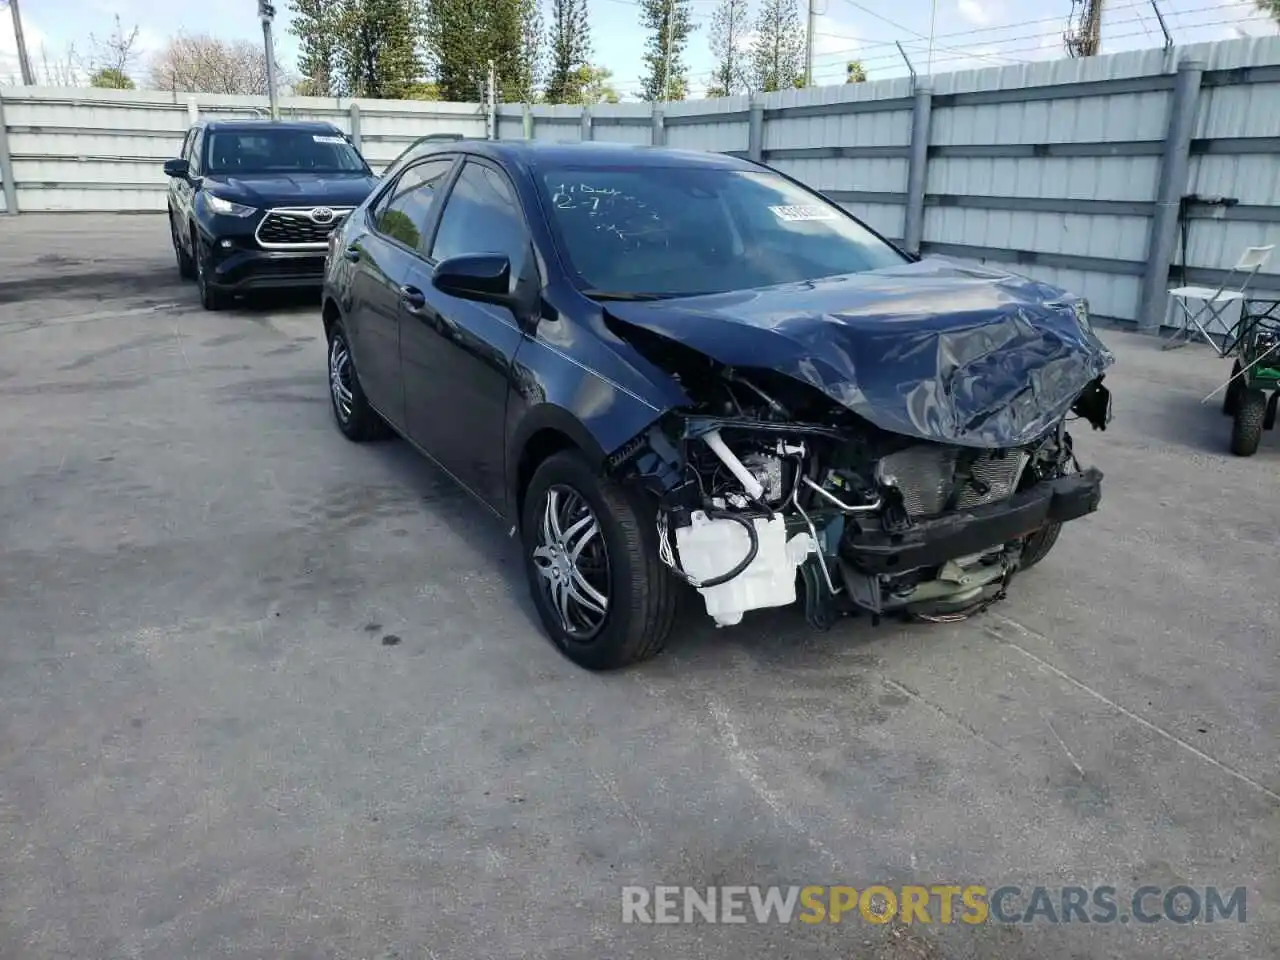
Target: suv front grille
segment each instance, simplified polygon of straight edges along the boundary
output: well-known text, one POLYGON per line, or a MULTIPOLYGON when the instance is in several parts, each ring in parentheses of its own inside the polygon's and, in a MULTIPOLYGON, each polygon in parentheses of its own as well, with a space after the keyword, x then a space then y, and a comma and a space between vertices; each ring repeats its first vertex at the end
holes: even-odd
POLYGON ((880 463, 878 473, 883 482, 890 482, 900 491, 907 514, 912 518, 936 516, 946 510, 959 482, 965 483, 954 500, 954 509, 967 509, 1002 501, 1009 498, 1016 490, 1029 459, 1025 451, 1009 450, 981 451, 968 467, 969 481, 960 476, 961 449, 941 445, 921 444, 884 457, 880 463))
POLYGON ((330 233, 350 212, 350 208, 277 208, 269 211, 259 224, 255 234, 259 246, 269 249, 325 249, 330 233), (332 218, 317 223, 313 212, 318 209, 331 209, 332 218))

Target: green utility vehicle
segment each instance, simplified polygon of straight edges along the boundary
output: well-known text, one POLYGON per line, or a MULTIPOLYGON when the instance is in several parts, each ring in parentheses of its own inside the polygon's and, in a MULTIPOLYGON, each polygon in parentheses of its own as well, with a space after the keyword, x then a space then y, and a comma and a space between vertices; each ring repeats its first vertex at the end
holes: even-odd
POLYGON ((1222 407, 1224 414, 1233 417, 1231 452, 1238 456, 1250 456, 1257 452, 1264 430, 1274 430, 1277 417, 1277 406, 1280 401, 1280 301, 1253 301, 1246 303, 1240 321, 1228 336, 1223 353, 1234 356, 1231 379, 1226 386, 1222 407))

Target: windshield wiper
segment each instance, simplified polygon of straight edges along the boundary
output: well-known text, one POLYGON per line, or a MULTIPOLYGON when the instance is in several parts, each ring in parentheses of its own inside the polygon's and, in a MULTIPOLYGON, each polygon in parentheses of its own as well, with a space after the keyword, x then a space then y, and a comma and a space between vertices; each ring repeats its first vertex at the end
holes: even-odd
POLYGON ((667 299, 674 295, 665 294, 607 291, 590 289, 583 291, 585 296, 598 301, 651 301, 667 299))

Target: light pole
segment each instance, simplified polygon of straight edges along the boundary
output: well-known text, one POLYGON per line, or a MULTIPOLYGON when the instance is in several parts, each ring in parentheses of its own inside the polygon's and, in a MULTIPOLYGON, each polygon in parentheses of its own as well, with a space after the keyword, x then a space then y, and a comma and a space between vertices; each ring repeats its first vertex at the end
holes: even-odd
MULTIPOLYGON (((28 86, 35 86, 35 80, 27 51, 19 4, 19 0, 8 0, 13 26, 13 30, 23 85, 28 86)), ((0 0, 0 8, 4 5, 5 0, 0 0)))
POLYGON ((271 121, 279 120, 275 72, 274 51, 272 35, 272 22, 275 15, 275 8, 273 3, 268 0, 258 0, 258 13, 262 24, 265 48, 267 79, 271 121))

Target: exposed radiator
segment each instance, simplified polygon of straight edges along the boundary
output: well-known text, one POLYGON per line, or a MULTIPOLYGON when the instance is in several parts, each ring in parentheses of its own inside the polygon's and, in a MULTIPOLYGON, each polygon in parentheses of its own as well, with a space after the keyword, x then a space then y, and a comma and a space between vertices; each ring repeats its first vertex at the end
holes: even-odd
MULTIPOLYGON (((950 497, 958 482, 957 469, 962 451, 956 448, 933 444, 921 444, 882 458, 878 472, 881 482, 890 483, 899 490, 906 511, 911 518, 934 516, 944 512, 950 497)), ((1030 457, 1024 451, 982 451, 968 469, 975 482, 965 483, 956 501, 956 508, 971 508, 1005 500, 1015 491, 1030 457)))

